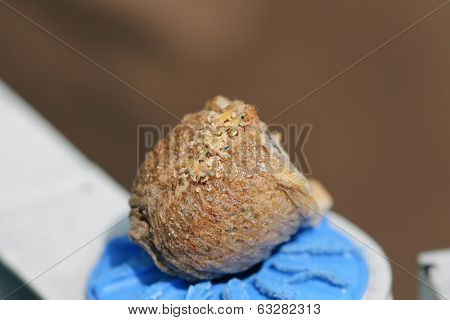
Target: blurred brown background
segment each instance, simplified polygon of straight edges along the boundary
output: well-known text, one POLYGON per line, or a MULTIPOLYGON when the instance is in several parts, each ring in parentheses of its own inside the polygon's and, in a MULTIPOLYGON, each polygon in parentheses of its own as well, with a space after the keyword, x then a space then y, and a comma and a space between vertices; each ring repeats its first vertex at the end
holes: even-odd
MULTIPOLYGON (((243 99, 258 106, 262 119, 268 119, 440 5, 444 0, 360 1, 206 1, 76 0, 18 1, 8 0, 14 7, 177 115, 200 109, 205 100, 218 93, 243 99)), ((278 124, 311 123, 315 125, 305 149, 314 176, 322 180, 335 197, 335 209, 369 232, 384 247, 391 258, 415 274, 415 255, 420 251, 450 246, 450 205, 448 193, 450 177, 450 125, 450 6, 448 6, 277 120, 278 124)), ((0 78, 4 80, 46 117, 90 158, 104 168, 125 187, 129 187, 136 171, 136 125, 142 123, 174 125, 177 121, 0 3, 0 78)), ((416 280, 394 266, 394 294, 396 298, 415 299, 416 280)))

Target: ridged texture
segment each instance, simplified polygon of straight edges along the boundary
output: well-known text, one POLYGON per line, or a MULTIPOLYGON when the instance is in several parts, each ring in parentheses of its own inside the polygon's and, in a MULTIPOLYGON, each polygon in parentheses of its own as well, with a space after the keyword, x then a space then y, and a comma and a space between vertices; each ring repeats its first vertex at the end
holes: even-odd
POLYGON ((368 270, 365 261, 358 248, 346 237, 331 227, 325 218, 318 227, 300 230, 289 242, 281 246, 261 266, 230 278, 213 281, 204 281, 193 284, 179 278, 170 276, 160 271, 142 249, 132 243, 125 237, 114 239, 107 246, 101 259, 91 274, 88 284, 88 299, 231 299, 235 300, 250 299, 361 299, 367 286, 368 270))
POLYGON ((255 108, 238 100, 231 101, 223 97, 217 97, 208 102, 204 110, 184 117, 182 123, 178 125, 148 153, 135 181, 132 189, 130 220, 131 224, 130 237, 151 255, 155 263, 162 271, 192 281, 218 278, 224 275, 242 272, 267 258, 276 246, 286 241, 303 225, 310 224, 317 207, 306 179, 291 163, 288 157, 257 116, 255 108))

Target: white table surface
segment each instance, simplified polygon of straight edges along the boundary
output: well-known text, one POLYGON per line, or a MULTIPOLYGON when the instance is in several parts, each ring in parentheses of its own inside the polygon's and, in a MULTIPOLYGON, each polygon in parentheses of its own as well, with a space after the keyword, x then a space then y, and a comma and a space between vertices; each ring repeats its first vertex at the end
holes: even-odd
POLYGON ((439 299, 450 298, 450 248, 423 252, 421 252, 418 256, 419 277, 427 284, 419 283, 419 299, 439 299))
POLYGON ((1 81, 0 84, 0 260, 13 270, 25 281, 38 277, 29 284, 41 297, 49 299, 85 299, 85 283, 90 270, 101 252, 107 234, 99 235, 116 222, 127 217, 128 211, 128 193, 97 166, 84 157, 77 149, 43 118, 1 81), (45 273, 40 274, 78 249, 75 253, 45 273), (86 244, 97 236, 96 240, 86 244))

